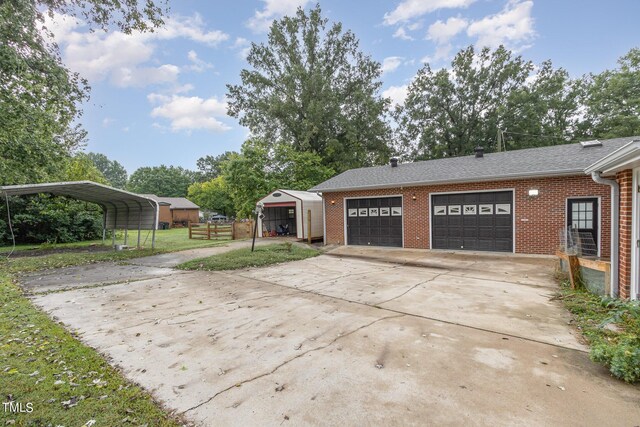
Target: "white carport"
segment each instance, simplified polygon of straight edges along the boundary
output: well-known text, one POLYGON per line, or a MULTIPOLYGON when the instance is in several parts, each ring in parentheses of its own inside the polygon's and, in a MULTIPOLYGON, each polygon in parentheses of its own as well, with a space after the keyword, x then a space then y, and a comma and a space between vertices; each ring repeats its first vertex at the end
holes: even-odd
POLYGON ((318 194, 305 191, 289 190, 278 189, 267 195, 258 202, 264 203, 263 218, 258 219, 258 228, 261 232, 261 236, 276 234, 278 234, 278 228, 288 224, 289 233, 296 236, 299 239, 309 239, 309 213, 311 221, 311 239, 318 239, 323 237, 323 203, 322 199, 318 194))
POLYGON ((103 240, 104 242, 107 228, 113 230, 113 242, 115 246, 115 229, 125 230, 125 246, 127 242, 127 230, 139 230, 137 246, 140 247, 140 230, 153 230, 152 247, 155 247, 155 233, 159 211, 158 203, 150 198, 90 181, 77 181, 75 182, 66 182, 35 184, 4 186, 0 187, 0 191, 9 202, 7 197, 47 193, 58 196, 64 196, 79 200, 98 204, 103 210, 103 240))

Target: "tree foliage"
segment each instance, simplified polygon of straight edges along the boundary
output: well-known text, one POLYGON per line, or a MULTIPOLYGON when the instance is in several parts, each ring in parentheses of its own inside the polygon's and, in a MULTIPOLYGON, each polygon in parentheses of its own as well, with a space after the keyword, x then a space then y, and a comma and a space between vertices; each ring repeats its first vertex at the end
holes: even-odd
POLYGON ((64 181, 81 181, 85 180, 108 185, 108 181, 99 169, 95 165, 86 153, 79 153, 67 160, 64 175, 64 181))
POLYGON ((84 141, 83 130, 74 127, 73 123, 80 115, 78 104, 87 98, 87 84, 76 74, 72 73, 63 66, 54 46, 46 42, 37 24, 39 15, 36 4, 30 1, 8 0, 0 3, 0 111, 0 169, 1 184, 17 184, 42 181, 56 176, 59 169, 59 163, 84 141))
POLYGON ((117 188, 124 189, 127 182, 127 173, 125 168, 118 161, 109 159, 106 155, 99 153, 94 153, 90 152, 86 154, 87 157, 103 175, 109 185, 117 188))
POLYGON ((127 186, 128 190, 136 193, 149 194, 154 194, 161 197, 186 197, 189 186, 195 181, 195 176, 194 172, 178 167, 161 165, 156 167, 142 167, 133 172, 130 177, 127 186))
POLYGON ((198 167, 197 177, 198 181, 203 182, 209 181, 221 175, 223 171, 223 163, 229 160, 234 153, 230 151, 225 151, 225 152, 216 156, 209 155, 202 157, 197 160, 197 169, 198 167))
POLYGON ((488 48, 477 51, 471 46, 459 52, 452 61, 450 69, 432 70, 428 64, 421 69, 409 87, 406 102, 395 112, 399 125, 398 136, 410 159, 422 159, 455 156, 470 154, 479 145, 490 151, 495 150, 498 131, 504 132, 508 142, 507 148, 513 149, 570 142, 573 138, 578 124, 580 103, 583 86, 579 81, 572 80, 564 69, 554 69, 550 61, 543 62, 537 69, 533 63, 513 54, 502 46, 493 51, 488 48))
POLYGON ((352 31, 343 31, 341 23, 328 24, 328 20, 322 17, 320 7, 316 7, 307 13, 300 7, 294 16, 273 21, 266 44, 252 44, 247 60, 252 68, 241 70, 241 85, 227 85, 229 102, 228 114, 239 119, 240 123, 250 129, 253 135, 269 143, 271 147, 281 144, 287 145, 297 152, 309 152, 319 156, 324 164, 338 172, 355 167, 385 163, 390 155, 388 126, 384 119, 389 101, 379 96, 381 65, 359 50, 358 41, 352 31))
POLYGON ((64 13, 80 17, 93 28, 106 29, 113 24, 124 32, 150 30, 162 24, 162 17, 166 12, 165 1, 141 0, 7 0, 0 3, 0 106, 0 184, 18 184, 59 179, 59 173, 66 158, 85 142, 86 133, 77 123, 81 115, 80 103, 88 99, 89 85, 79 75, 68 70, 61 62, 57 46, 50 42, 52 35, 44 25, 44 14, 64 13))
POLYGON ((38 0, 33 2, 44 7, 51 16, 56 12, 64 14, 77 16, 92 26, 107 31, 112 24, 123 32, 127 34, 134 30, 141 31, 151 31, 164 24, 163 18, 168 12, 167 0, 38 0))
POLYGON ((288 146, 280 145, 273 150, 269 144, 258 138, 251 138, 244 143, 240 154, 234 154, 224 165, 223 169, 225 182, 238 216, 243 217, 250 216, 256 202, 261 198, 277 188, 283 188, 295 190, 306 190, 334 175, 334 170, 324 165, 322 158, 317 154, 310 152, 299 152, 288 146))
POLYGON ((608 70, 596 75, 590 74, 584 78, 587 88, 584 102, 586 109, 585 119, 581 127, 581 132, 585 137, 600 138, 608 138, 640 135, 640 48, 634 48, 618 60, 618 69, 608 70))
POLYGON ((188 190, 188 199, 199 205, 201 209, 210 211, 230 216, 235 213, 233 201, 230 197, 225 179, 222 175, 205 182, 198 182, 191 185, 188 190))

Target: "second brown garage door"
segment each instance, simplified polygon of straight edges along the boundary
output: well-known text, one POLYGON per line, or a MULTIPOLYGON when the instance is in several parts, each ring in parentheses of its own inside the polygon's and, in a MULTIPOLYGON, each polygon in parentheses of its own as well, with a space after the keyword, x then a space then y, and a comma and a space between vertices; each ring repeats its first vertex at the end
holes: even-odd
POLYGON ((507 191, 492 192, 432 195, 431 200, 432 235, 432 249, 446 249, 513 252, 513 191, 507 191))

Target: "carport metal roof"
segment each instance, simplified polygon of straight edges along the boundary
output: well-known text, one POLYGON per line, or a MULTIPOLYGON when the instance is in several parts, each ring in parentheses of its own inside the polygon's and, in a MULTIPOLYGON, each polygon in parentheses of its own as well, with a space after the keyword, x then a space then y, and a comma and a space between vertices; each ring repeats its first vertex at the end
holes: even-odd
MULTIPOLYGON (((155 231, 157 227, 158 209, 158 202, 148 197, 89 181, 77 181, 75 182, 64 182, 20 185, 4 186, 0 187, 0 192, 6 197, 46 193, 58 196, 65 196, 79 200, 97 204, 102 207, 104 213, 103 226, 103 240, 105 229, 144 230, 153 230, 152 246, 155 246, 155 231)), ((140 232, 138 238, 138 246, 140 246, 140 232)))

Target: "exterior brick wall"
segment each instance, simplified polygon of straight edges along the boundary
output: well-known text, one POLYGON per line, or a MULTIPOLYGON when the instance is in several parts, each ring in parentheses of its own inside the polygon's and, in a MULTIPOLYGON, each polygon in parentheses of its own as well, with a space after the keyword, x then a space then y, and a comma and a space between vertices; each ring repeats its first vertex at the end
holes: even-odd
POLYGON ((514 203, 515 221, 515 252, 529 254, 554 254, 560 243, 559 233, 566 225, 566 199, 574 197, 600 197, 600 244, 602 257, 608 257, 610 253, 610 187, 595 183, 590 176, 577 176, 455 184, 339 192, 325 192, 323 196, 325 200, 326 242, 330 244, 344 244, 344 229, 345 223, 344 198, 395 195, 403 195, 404 235, 404 247, 430 249, 430 235, 429 212, 430 193, 451 192, 465 192, 514 189, 515 193, 514 203), (539 189, 539 197, 529 197, 527 191, 532 188, 539 189), (417 200, 411 200, 415 194, 417 200))
POLYGON ((633 187, 633 175, 632 170, 624 170, 616 174, 616 179, 620 188, 619 241, 619 294, 620 298, 629 298, 631 286, 631 264, 632 232, 632 221, 633 217, 632 213, 633 187))

